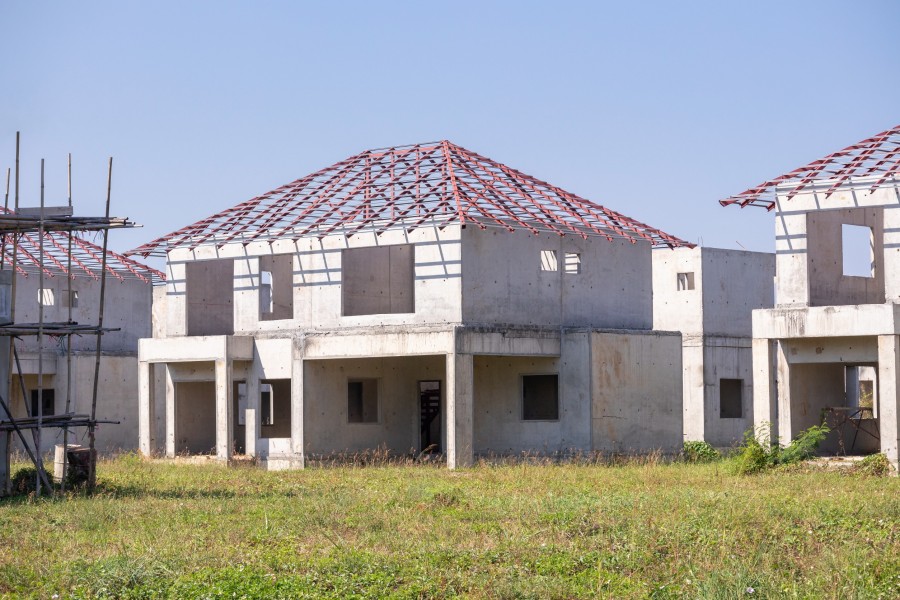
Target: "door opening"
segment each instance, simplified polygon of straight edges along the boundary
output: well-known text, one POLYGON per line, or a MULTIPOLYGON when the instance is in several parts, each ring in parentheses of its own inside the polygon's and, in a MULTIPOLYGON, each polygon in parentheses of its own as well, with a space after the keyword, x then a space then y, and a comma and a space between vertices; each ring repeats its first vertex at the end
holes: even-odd
POLYGON ((442 422, 441 417, 441 381, 421 381, 418 383, 419 389, 420 417, 420 452, 430 454, 438 454, 442 452, 441 439, 442 422))

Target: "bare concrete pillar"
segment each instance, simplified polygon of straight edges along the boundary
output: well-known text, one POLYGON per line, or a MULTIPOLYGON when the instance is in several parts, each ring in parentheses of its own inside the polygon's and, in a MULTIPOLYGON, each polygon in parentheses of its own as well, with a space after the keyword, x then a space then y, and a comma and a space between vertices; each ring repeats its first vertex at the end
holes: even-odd
POLYGON ((446 357, 447 400, 446 417, 447 464, 450 469, 470 466, 474 459, 473 445, 474 407, 474 373, 473 354, 448 353, 446 357))
POLYGON ((231 459, 233 451, 234 424, 233 419, 233 389, 232 375, 233 365, 231 360, 225 359, 215 360, 216 417, 216 457, 220 460, 227 461, 231 459))
POLYGON ((164 365, 165 379, 165 385, 166 407, 165 411, 166 429, 165 451, 168 458, 174 458, 176 454, 176 418, 175 411, 176 407, 175 388, 171 367, 167 364, 164 365))
POLYGON ((785 343, 778 341, 774 350, 775 356, 774 361, 776 365, 775 369, 776 417, 773 421, 773 439, 777 439, 782 446, 789 445, 795 434, 793 425, 792 406, 793 401, 791 380, 792 376, 791 366, 787 358, 785 343))
POLYGON ((775 343, 768 339, 761 339, 753 338, 752 343, 753 392, 753 412, 752 427, 756 428, 764 423, 768 423, 771 429, 770 434, 770 439, 778 439, 777 409, 776 405, 778 397, 774 367, 775 357, 774 347, 775 343))
POLYGON ((879 423, 881 446, 881 450, 896 469, 900 468, 900 452, 898 448, 900 444, 900 408, 898 398, 900 394, 900 336, 894 335, 878 336, 878 370, 879 392, 879 423))
POLYGON ((146 458, 151 456, 156 452, 155 419, 156 412, 152 371, 152 364, 142 360, 139 364, 138 382, 139 418, 139 450, 146 458))
POLYGON ((247 409, 245 412, 245 453, 249 456, 257 457, 257 447, 261 430, 260 391, 260 381, 261 375, 258 358, 252 363, 246 384, 247 404, 247 409))
POLYGON ((291 402, 291 448, 296 459, 296 467, 303 468, 305 464, 305 460, 304 391, 304 375, 303 342, 301 338, 293 341, 292 348, 291 402))

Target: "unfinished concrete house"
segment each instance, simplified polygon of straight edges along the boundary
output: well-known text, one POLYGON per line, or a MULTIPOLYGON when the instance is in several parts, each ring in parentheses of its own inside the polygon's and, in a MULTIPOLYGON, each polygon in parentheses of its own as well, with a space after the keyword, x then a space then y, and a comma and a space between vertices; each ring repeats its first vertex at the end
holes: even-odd
MULTIPOLYGON (((150 316, 153 282, 162 282, 162 273, 125 256, 107 250, 106 263, 107 274, 105 316, 108 327, 120 329, 104 333, 99 376, 97 408, 106 420, 119 420, 119 424, 101 424, 96 429, 96 448, 101 451, 136 448, 138 428, 135 406, 137 395, 137 347, 139 339, 150 335, 150 316)), ((42 249, 38 233, 21 234, 18 239, 15 290, 16 321, 37 324, 42 309, 44 322, 91 322, 95 317, 99 300, 103 248, 77 235, 72 235, 72 262, 68 261, 68 232, 44 232, 42 249)), ((49 327, 45 335, 56 343, 44 343, 40 361, 37 341, 32 335, 14 339, 18 363, 13 365, 10 377, 10 406, 16 418, 38 415, 38 401, 45 417, 63 414, 68 393, 71 413, 90 413, 95 363, 96 337, 91 335, 55 337, 49 327), (71 337, 71 358, 66 358, 66 344, 71 337), (43 381, 39 394, 39 374, 43 381)), ((42 452, 62 442, 62 430, 55 430, 42 437, 42 452)), ((13 248, 11 244, 4 247, 2 264, 12 265, 13 248)), ((73 436, 70 443, 82 441, 73 436)))
POLYGON ((681 331, 682 337, 684 440, 702 440, 718 447, 729 447, 742 439, 744 432, 752 426, 752 400, 753 396, 751 311, 760 308, 773 308, 774 302, 775 255, 766 253, 698 247, 654 251, 653 256, 653 329, 681 331))
POLYGON ((753 311, 754 423, 772 423, 773 434, 786 444, 800 431, 824 421, 834 429, 824 451, 854 454, 883 451, 896 468, 898 461, 898 386, 900 379, 900 163, 900 127, 895 127, 722 201, 722 205, 759 206, 776 212, 776 257, 775 308, 753 311))
POLYGON ((235 452, 256 457, 267 468, 302 467, 308 457, 381 448, 396 454, 441 452, 451 467, 470 464, 475 455, 678 449, 682 441, 680 334, 652 331, 651 248, 688 246, 679 239, 446 141, 363 152, 133 250, 130 254, 166 256, 168 269, 162 321, 152 338, 140 340, 140 448, 144 454, 201 454, 228 461, 235 452))

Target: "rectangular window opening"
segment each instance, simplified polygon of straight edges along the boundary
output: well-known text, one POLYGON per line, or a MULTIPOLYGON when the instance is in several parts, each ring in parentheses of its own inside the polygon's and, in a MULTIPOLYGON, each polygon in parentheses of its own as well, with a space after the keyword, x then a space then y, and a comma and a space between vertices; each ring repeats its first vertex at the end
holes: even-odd
POLYGON ((415 253, 413 244, 346 249, 342 251, 342 314, 346 316, 415 313, 414 289, 415 269, 415 253))
POLYGON ((694 290, 695 288, 694 273, 692 272, 677 273, 677 291, 683 291, 694 290))
POLYGON ((842 224, 842 250, 843 276, 850 276, 871 278, 875 276, 874 248, 874 233, 871 227, 846 224, 842 224))
POLYGON ((569 274, 581 274, 581 257, 579 253, 565 253, 564 260, 564 264, 565 272, 569 274))
POLYGON ((358 379, 348 381, 348 423, 376 423, 378 420, 378 379, 358 379))
POLYGON ((293 318, 293 255, 289 254, 263 256, 259 258, 259 307, 261 320, 281 320, 293 318))
POLYGON ((522 419, 528 421, 554 421, 559 419, 558 374, 545 374, 543 375, 522 375, 522 384, 523 402, 522 419))
POLYGON ((55 414, 55 389, 44 389, 39 392, 37 389, 31 390, 31 416, 35 418, 38 414, 39 398, 40 395, 40 404, 42 408, 42 416, 49 416, 55 414))
POLYGON ((542 250, 540 253, 540 270, 543 272, 554 272, 558 271, 558 260, 556 251, 552 250, 542 250))
POLYGON ((743 386, 743 379, 720 379, 720 418, 743 418, 743 404, 742 400, 743 386))
POLYGON ((260 384, 260 409, 261 425, 266 426, 270 426, 275 424, 274 417, 274 396, 273 389, 271 384, 260 384))
POLYGON ((53 289, 47 288, 42 289, 44 290, 38 290, 38 302, 43 306, 47 307, 54 306, 55 302, 55 294, 53 289))

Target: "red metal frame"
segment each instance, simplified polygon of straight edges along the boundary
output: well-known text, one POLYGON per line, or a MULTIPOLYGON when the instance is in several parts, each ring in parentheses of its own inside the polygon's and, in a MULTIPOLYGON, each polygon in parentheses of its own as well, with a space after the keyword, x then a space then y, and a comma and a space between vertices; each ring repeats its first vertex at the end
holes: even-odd
POLYGON ((719 201, 721 205, 757 206, 772 210, 776 207, 776 187, 788 184, 792 187, 785 196, 788 201, 815 182, 830 184, 823 197, 829 198, 833 193, 854 183, 854 179, 871 192, 887 184, 894 186, 900 185, 896 177, 900 177, 900 125, 894 127, 771 180, 766 181, 741 193, 719 201))
MULTIPOLYGON (((68 233, 60 231, 44 232, 44 265, 38 260, 39 234, 35 232, 15 234, 6 234, 7 242, 3 244, 4 257, 3 264, 12 265, 12 239, 18 237, 18 256, 17 273, 27 276, 31 273, 37 273, 42 269, 45 276, 53 277, 69 275, 73 278, 80 276, 99 280, 103 253, 102 248, 80 237, 76 234, 72 234, 72 250, 71 273, 68 268, 68 233)), ((137 279, 146 283, 157 283, 165 280, 164 274, 126 256, 107 250, 106 271, 118 280, 137 279)))
POLYGON ((194 248, 204 244, 223 245, 234 242, 248 243, 261 240, 296 239, 310 236, 320 238, 330 234, 353 235, 365 230, 379 234, 392 229, 412 230, 423 225, 443 227, 453 223, 482 227, 499 226, 511 231, 521 229, 533 233, 550 232, 562 235, 597 236, 648 241, 655 247, 693 246, 685 241, 446 141, 365 151, 319 171, 133 249, 127 255, 160 256, 176 248, 194 248))

